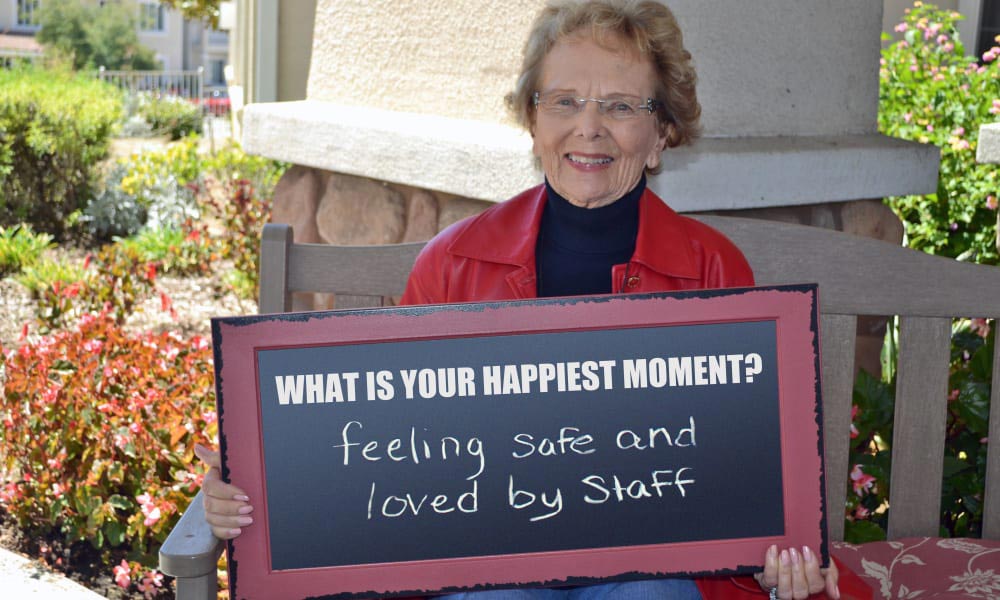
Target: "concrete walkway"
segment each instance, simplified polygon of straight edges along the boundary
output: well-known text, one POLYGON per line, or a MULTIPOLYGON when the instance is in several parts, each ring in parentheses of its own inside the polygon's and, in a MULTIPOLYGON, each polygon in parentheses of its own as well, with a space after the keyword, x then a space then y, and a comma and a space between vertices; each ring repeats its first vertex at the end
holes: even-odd
POLYGON ((0 547, 0 597, 14 599, 47 599, 51 598, 79 600, 98 600, 103 597, 61 575, 47 569, 38 563, 6 549, 0 547))

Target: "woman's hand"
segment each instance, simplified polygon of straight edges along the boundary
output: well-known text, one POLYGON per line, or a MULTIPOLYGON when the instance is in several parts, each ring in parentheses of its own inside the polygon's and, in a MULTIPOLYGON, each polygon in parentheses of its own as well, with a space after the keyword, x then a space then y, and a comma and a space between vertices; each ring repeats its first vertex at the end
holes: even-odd
POLYGON ((222 481, 220 471, 221 465, 219 453, 200 445, 195 445, 195 453, 206 465, 210 467, 203 480, 202 487, 206 520, 209 524, 214 535, 221 539, 232 539, 242 533, 242 527, 252 524, 253 520, 250 514, 253 510, 247 495, 239 488, 222 481))
POLYGON ((777 597, 783 600, 802 600, 813 594, 819 593, 825 590, 827 597, 833 600, 839 600, 838 573, 835 563, 831 560, 829 568, 821 569, 815 553, 809 547, 803 547, 801 552, 795 548, 778 551, 777 546, 773 545, 766 551, 764 572, 754 575, 760 586, 765 592, 775 588, 777 597))

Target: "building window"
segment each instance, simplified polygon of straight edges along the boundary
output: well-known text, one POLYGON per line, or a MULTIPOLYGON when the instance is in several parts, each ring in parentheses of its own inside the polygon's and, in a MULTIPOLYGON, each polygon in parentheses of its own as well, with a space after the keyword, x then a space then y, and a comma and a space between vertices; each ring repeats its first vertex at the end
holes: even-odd
POLYGON ((991 48, 1000 44, 996 41, 995 37, 1000 34, 1000 0, 983 0, 981 16, 979 24, 979 28, 978 43, 976 51, 976 57, 978 58, 991 48))
POLYGON ((39 0, 17 0, 17 11, 16 26, 26 28, 35 28, 39 27, 38 17, 39 9, 39 0))
POLYGON ((224 60, 211 60, 209 72, 210 84, 225 84, 225 76, 224 72, 226 61, 224 60))
POLYGON ((141 2, 139 5, 139 26, 141 31, 148 32, 164 32, 166 27, 165 16, 165 9, 163 5, 158 2, 141 2))

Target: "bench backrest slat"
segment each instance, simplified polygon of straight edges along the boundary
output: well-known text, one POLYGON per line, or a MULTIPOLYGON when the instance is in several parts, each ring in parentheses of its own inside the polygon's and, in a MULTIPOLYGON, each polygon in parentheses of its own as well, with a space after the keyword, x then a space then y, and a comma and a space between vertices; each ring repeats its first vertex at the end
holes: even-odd
POLYGON ((891 480, 889 494, 890 509, 889 536, 893 538, 912 536, 936 536, 939 530, 940 502, 947 410, 951 320, 946 318, 919 318, 900 317, 899 349, 892 449, 891 480), (940 432, 932 436, 928 432, 940 432))
POLYGON ((720 230, 737 244, 749 260, 759 285, 786 283, 817 282, 820 286, 820 310, 825 313, 886 316, 902 312, 908 315, 960 317, 1000 317, 1000 269, 996 276, 984 277, 992 268, 925 254, 876 240, 825 229, 767 221, 729 217, 703 216, 698 219, 720 230))
MULTIPOLYGON (((983 538, 1000 539, 1000 381, 996 380, 1000 372, 1000 343, 994 349, 992 368, 994 376, 994 383, 991 387, 991 407, 988 435, 989 442, 986 446, 987 454, 986 481, 983 512, 984 517, 983 538)), ((994 323, 994 328, 1000 324, 999 320, 994 323)))
MULTIPOLYGON (((828 513, 832 515, 844 502, 844 475, 849 468, 850 415, 853 397, 854 363, 857 323, 857 316, 827 314, 820 317, 821 346, 824 444, 825 448, 825 474, 827 490, 826 498, 828 513)), ((828 518, 828 530, 830 538, 836 540, 843 539, 845 523, 841 518, 828 518)))

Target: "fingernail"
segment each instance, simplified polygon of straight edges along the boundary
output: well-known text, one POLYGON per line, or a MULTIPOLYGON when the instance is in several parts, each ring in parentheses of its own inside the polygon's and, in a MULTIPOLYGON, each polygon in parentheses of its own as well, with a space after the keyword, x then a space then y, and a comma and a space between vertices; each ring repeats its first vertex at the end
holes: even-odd
POLYGON ((802 552, 804 558, 806 562, 810 562, 813 561, 813 555, 811 551, 808 546, 804 546, 802 552))
POLYGON ((767 554, 768 558, 773 559, 777 557, 777 545, 773 545, 768 548, 767 554))
POLYGON ((835 599, 839 599, 841 597, 841 593, 839 589, 839 585, 838 583, 835 587, 835 599))
POLYGON ((253 507, 249 505, 239 507, 238 512, 240 514, 248 514, 252 512, 253 511, 253 507))
POLYGON ((782 550, 780 556, 780 560, 782 564, 787 566, 788 565, 790 561, 789 557, 788 552, 787 550, 782 550))
POLYGON ((800 557, 798 551, 794 548, 793 547, 790 551, 792 564, 797 566, 800 562, 800 557))
POLYGON ((241 534, 241 529, 236 528, 228 530, 228 534, 236 536, 241 534))
POLYGON ((235 495, 234 494, 233 499, 238 501, 249 502, 249 497, 245 495, 235 495))
POLYGON ((237 522, 241 525, 246 526, 244 525, 249 525, 253 523, 253 519, 251 517, 243 516, 237 518, 237 522))

